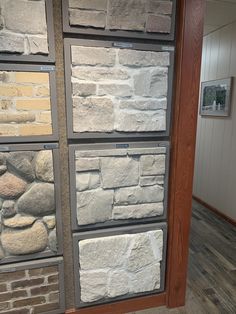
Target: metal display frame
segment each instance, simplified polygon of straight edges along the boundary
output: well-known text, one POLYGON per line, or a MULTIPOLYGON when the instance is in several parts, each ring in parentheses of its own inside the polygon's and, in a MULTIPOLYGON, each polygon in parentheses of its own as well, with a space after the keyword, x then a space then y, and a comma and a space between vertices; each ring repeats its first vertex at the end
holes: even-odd
POLYGON ((169 41, 173 41, 175 38, 176 16, 176 0, 172 0, 173 5, 173 9, 171 17, 171 29, 170 33, 153 33, 143 32, 128 30, 118 30, 100 29, 92 27, 74 26, 70 26, 69 17, 69 0, 62 0, 63 28, 64 33, 75 34, 87 35, 104 36, 139 39, 152 40, 169 41))
POLYGON ((107 41, 101 40, 77 39, 66 38, 64 41, 65 74, 66 98, 67 122, 68 139, 99 139, 104 138, 108 139, 121 138, 121 139, 128 138, 139 138, 162 137, 166 137, 170 135, 171 114, 172 100, 173 81, 174 73, 174 53, 175 49, 174 46, 167 46, 155 44, 143 43, 131 42, 125 43, 121 41, 116 41, 107 39, 107 41), (71 78, 71 46, 103 47, 110 48, 115 48, 135 50, 163 52, 166 51, 170 53, 170 65, 168 68, 168 88, 167 99, 166 122, 166 131, 146 132, 120 132, 114 131, 110 133, 98 132, 90 132, 78 133, 73 131, 73 110, 71 78))
POLYGON ((0 260, 0 265, 14 262, 31 260, 34 259, 34 260, 46 257, 58 256, 62 254, 63 250, 62 224, 61 196, 60 177, 59 152, 59 147, 57 143, 44 143, 40 144, 18 144, 0 145, 0 152, 6 152, 29 151, 51 150, 53 155, 54 182, 54 192, 56 212, 55 213, 56 223, 57 239, 58 249, 56 253, 50 250, 42 252, 36 253, 17 256, 12 256, 6 257, 0 260))
POLYGON ((90 307, 103 304, 107 304, 122 300, 131 299, 137 297, 149 295, 154 295, 163 292, 165 288, 165 278, 166 262, 167 240, 167 223, 155 223, 151 224, 118 228, 114 228, 105 230, 98 230, 87 232, 73 234, 73 243, 74 265, 75 294, 75 304, 77 308, 90 307), (113 298, 105 299, 98 301, 87 303, 81 302, 80 284, 79 263, 79 247, 78 243, 79 241, 93 238, 97 238, 118 235, 134 234, 146 232, 151 231, 160 230, 160 228, 163 232, 163 254, 162 260, 160 263, 161 268, 160 277, 160 288, 155 290, 141 293, 129 294, 125 296, 120 296, 113 298))
MULTIPOLYGON (((170 143, 165 141, 159 142, 155 142, 129 142, 115 143, 93 144, 79 144, 69 145, 70 182, 70 191, 71 223, 73 231, 86 231, 112 227, 131 225, 137 225, 145 223, 155 223, 167 220, 168 196, 169 167, 170 155, 170 143), (165 160, 165 167, 166 171, 164 175, 164 184, 163 186, 164 190, 163 213, 162 215, 158 216, 136 219, 128 219, 110 220, 102 223, 98 223, 86 225, 78 225, 77 220, 77 209, 76 186, 76 180, 75 157, 75 151, 79 151, 114 150, 114 157, 115 155, 115 150, 127 149, 144 148, 156 148, 159 147, 166 147, 165 160)), ((141 153, 136 155, 142 155, 141 153)))
POLYGON ((34 142, 57 141, 59 137, 58 124, 57 102, 56 91, 56 79, 55 66, 47 65, 33 65, 0 63, 0 71, 27 72, 31 72, 48 73, 49 75, 50 100, 51 106, 52 131, 52 134, 47 135, 17 136, 0 136, 0 143, 19 143, 34 142))
POLYGON ((8 265, 1 265, 0 268, 0 274, 3 273, 8 273, 17 271, 22 270, 32 269, 53 266, 58 266, 59 284, 59 307, 58 309, 45 312, 45 314, 59 314, 64 313, 65 309, 65 300, 64 296, 65 292, 64 283, 64 262, 62 257, 58 257, 56 258, 51 258, 33 261, 23 262, 25 263, 16 263, 8 265))
POLYGON ((14 62, 18 61, 30 63, 30 62, 49 63, 55 63, 55 40, 54 35, 53 14, 53 0, 45 0, 45 9, 46 15, 47 29, 47 33, 48 43, 49 53, 48 55, 38 54, 34 54, 26 55, 14 53, 0 52, 0 61, 14 62))

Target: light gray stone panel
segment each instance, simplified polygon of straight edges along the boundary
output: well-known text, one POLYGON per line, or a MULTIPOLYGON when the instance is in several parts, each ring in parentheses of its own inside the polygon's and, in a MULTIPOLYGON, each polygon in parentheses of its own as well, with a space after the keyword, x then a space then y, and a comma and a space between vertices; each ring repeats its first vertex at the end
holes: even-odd
POLYGON ((157 14, 170 15, 172 14, 173 4, 172 6, 172 1, 164 0, 160 1, 156 0, 147 0, 146 3, 146 9, 148 13, 153 13, 157 14))
POLYGON ((71 48, 72 64, 75 65, 79 65, 100 66, 114 66, 115 62, 116 55, 114 50, 109 48, 97 47, 90 47, 76 46, 72 46, 71 48))
POLYGON ((163 185, 164 183, 164 176, 143 176, 145 177, 140 177, 140 186, 149 186, 158 184, 159 185, 163 185))
POLYGON ((149 15, 147 20, 146 29, 148 33, 170 33, 171 27, 171 17, 163 15, 149 15))
POLYGON ((161 98, 159 99, 151 100, 147 99, 143 100, 124 100, 120 101, 119 106, 120 109, 131 110, 148 111, 162 109, 167 109, 167 98, 161 98))
POLYGON ((76 96, 82 96, 86 97, 87 96, 96 95, 96 84, 92 83, 73 83, 72 85, 73 95, 76 96))
POLYGON ((116 80, 125 80, 129 78, 130 76, 128 72, 122 69, 99 67, 89 67, 91 68, 80 66, 82 67, 73 67, 72 70, 72 76, 80 80, 86 80, 95 82, 99 81, 116 80))
POLYGON ((121 49, 118 54, 119 59, 119 63, 123 65, 124 66, 132 67, 136 67, 140 68, 141 67, 162 66, 169 66, 170 64, 170 57, 169 52, 162 52, 148 51, 121 49))
POLYGON ((84 225, 107 221, 111 219, 112 215, 112 207, 114 194, 114 190, 106 190, 98 189, 93 191, 88 191, 77 193, 77 217, 78 225, 84 225))
POLYGON ((109 273, 108 286, 108 292, 107 294, 109 298, 113 298, 119 296, 125 295, 125 294, 129 293, 129 275, 126 271, 118 270, 114 270, 109 273))
POLYGON ((161 186, 155 185, 157 186, 139 187, 140 186, 134 187, 130 187, 117 189, 115 192, 115 204, 118 205, 131 205, 140 204, 162 202, 164 198, 164 190, 161 186))
POLYGON ((76 185, 77 191, 82 191, 95 189, 99 187, 100 185, 100 177, 98 172, 82 172, 76 174, 76 185))
POLYGON ((100 166, 100 162, 99 158, 79 158, 77 159, 76 160, 76 171, 80 172, 83 171, 99 170, 100 166))
POLYGON ((112 216, 114 220, 125 219, 137 219, 150 217, 154 217, 162 215, 164 210, 163 205, 163 203, 153 203, 149 204, 130 205, 126 206, 114 206, 113 211, 113 216, 112 216))
POLYGON ((91 26, 97 28, 105 28, 106 22, 106 15, 104 12, 98 11, 94 11, 78 10, 70 9, 69 16, 70 14, 70 25, 89 26, 91 26))
POLYGON ((48 45, 48 41, 47 37, 31 36, 27 36, 28 43, 29 47, 29 50, 31 54, 43 54, 47 55, 49 52, 48 45))
POLYGON ((161 175, 165 174, 165 155, 148 155, 144 156, 141 156, 140 160, 141 174, 142 175, 146 176, 155 175, 161 175))
POLYGON ((99 84, 98 87, 98 95, 100 96, 104 96, 108 95, 122 97, 131 97, 132 95, 132 90, 130 86, 126 84, 111 84, 107 83, 109 84, 99 84))
POLYGON ((138 185, 139 177, 139 161, 132 158, 126 157, 108 157, 106 158, 101 158, 101 169, 102 187, 105 189, 110 188, 114 188, 128 186, 133 186, 138 185))
POLYGON ((16 35, 6 32, 0 32, 0 51, 3 52, 19 53, 23 53, 24 51, 24 37, 21 35, 16 35))
POLYGON ((107 7, 107 1, 109 0, 69 0, 69 7, 72 8, 86 9, 90 9, 100 11, 106 11, 107 7))

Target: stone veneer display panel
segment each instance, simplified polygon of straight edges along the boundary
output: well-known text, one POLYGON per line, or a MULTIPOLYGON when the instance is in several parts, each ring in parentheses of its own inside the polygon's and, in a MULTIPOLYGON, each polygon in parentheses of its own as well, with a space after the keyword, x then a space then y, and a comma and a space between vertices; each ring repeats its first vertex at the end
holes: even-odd
POLYGON ((5 314, 30 314, 45 313, 60 314, 64 312, 63 287, 63 280, 61 276, 63 264, 62 259, 47 259, 47 260, 15 264, 8 266, 0 266, 0 313, 5 314))
POLYGON ((150 51, 146 45, 146 50, 112 48, 89 46, 82 46, 82 40, 80 45, 72 44, 70 52, 71 72, 70 82, 66 81, 69 86, 67 90, 68 114, 73 116, 73 127, 69 122, 69 137, 93 136, 106 135, 142 134, 155 133, 166 136, 169 129, 169 114, 171 103, 171 78, 172 60, 170 52, 162 51, 150 51))
POLYGON ((124 149, 120 148, 116 149, 116 145, 108 144, 99 149, 99 145, 75 145, 70 148, 71 160, 71 186, 72 222, 74 230, 91 225, 90 228, 95 228, 99 225, 114 225, 134 222, 147 219, 151 221, 166 217, 168 177, 168 160, 169 158, 168 143, 162 143, 163 147, 158 147, 158 143, 154 143, 152 147, 144 147, 133 144, 124 144, 131 147, 124 149))
POLYGON ((124 35, 131 37, 138 37, 151 35, 156 36, 158 38, 165 38, 164 36, 158 37, 157 34, 167 35, 169 34, 173 35, 167 39, 173 39, 175 19, 175 1, 161 0, 104 0, 66 0, 64 5, 64 31, 81 32, 86 29, 88 33, 93 33, 100 30, 100 33, 96 32, 96 34, 103 34, 114 36, 119 35, 121 30, 123 36, 124 35))
POLYGON ((52 13, 50 15, 48 6, 52 6, 51 0, 39 0, 35 1, 27 0, 0 0, 0 58, 5 55, 9 57, 9 60, 18 58, 24 60, 46 60, 52 52, 51 49, 54 48, 52 13), (53 41, 51 44, 48 40, 53 41), (31 59, 27 57, 34 57, 31 59))
POLYGON ((54 168, 53 151, 42 149, 36 151, 30 149, 14 151, 0 153, 0 211, 1 221, 0 244, 0 263, 5 263, 9 261, 36 258, 41 256, 54 255, 58 254, 57 227, 56 211, 57 207, 55 188, 54 168))
POLYGON ((165 227, 153 227, 142 227, 141 231, 138 226, 133 232, 126 230, 116 228, 116 232, 110 233, 102 233, 96 237, 96 235, 82 235, 74 235, 74 241, 75 263, 74 267, 76 274, 76 292, 77 306, 84 306, 112 301, 114 298, 119 299, 123 299, 147 293, 159 292, 164 289, 165 251, 166 240, 165 237, 165 227))
POLYGON ((11 137, 13 142, 20 141, 25 141, 29 138, 32 142, 37 136, 37 140, 41 140, 43 139, 38 137, 48 137, 51 141, 57 132, 55 124, 57 123, 56 106, 55 87, 53 87, 55 83, 55 78, 54 67, 47 72, 40 70, 41 66, 24 66, 16 65, 17 71, 12 70, 15 66, 10 66, 6 65, 0 65, 0 138, 11 137), (25 72, 22 68, 26 67, 25 72))

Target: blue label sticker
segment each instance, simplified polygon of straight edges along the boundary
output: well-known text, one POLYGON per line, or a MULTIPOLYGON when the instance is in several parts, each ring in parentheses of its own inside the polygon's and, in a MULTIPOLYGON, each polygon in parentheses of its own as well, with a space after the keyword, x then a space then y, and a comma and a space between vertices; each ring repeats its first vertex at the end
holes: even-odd
POLYGON ((113 45, 113 47, 122 48, 133 48, 133 44, 128 42, 114 42, 113 45))
POLYGON ((47 71, 54 71, 55 70, 55 66, 42 66, 41 65, 40 70, 45 72, 45 71, 49 72, 47 71))
POLYGON ((129 144, 116 144, 116 148, 129 148, 129 144))

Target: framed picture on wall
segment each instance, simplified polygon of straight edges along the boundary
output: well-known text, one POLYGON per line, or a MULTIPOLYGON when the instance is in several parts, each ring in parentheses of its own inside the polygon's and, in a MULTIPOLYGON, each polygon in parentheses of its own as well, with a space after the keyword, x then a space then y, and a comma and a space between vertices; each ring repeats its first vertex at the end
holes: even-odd
POLYGON ((216 80, 212 81, 202 82, 201 87, 200 111, 200 115, 205 116, 213 116, 226 117, 230 115, 231 99, 231 93, 233 77, 229 78, 216 80))

